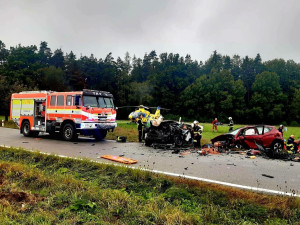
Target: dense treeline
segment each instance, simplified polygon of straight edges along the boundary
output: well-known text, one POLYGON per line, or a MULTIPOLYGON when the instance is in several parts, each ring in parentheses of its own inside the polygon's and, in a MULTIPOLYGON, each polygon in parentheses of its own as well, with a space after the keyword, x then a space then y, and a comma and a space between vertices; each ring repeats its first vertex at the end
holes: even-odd
MULTIPOLYGON (((11 93, 23 90, 51 90, 55 91, 78 90, 85 88, 103 90, 113 93, 116 106, 145 104, 143 105, 160 106, 172 109, 171 114, 183 116, 192 119, 197 119, 203 122, 211 122, 214 117, 218 117, 220 121, 227 123, 227 117, 232 116, 236 122, 245 123, 300 124, 300 65, 292 60, 275 59, 270 61, 263 62, 259 54, 254 58, 235 56, 231 57, 219 54, 215 51, 206 62, 193 60, 190 55, 183 57, 178 54, 168 53, 163 53, 159 55, 154 51, 145 54, 143 58, 131 57, 128 52, 123 59, 119 57, 115 60, 110 52, 104 59, 97 59, 93 55, 77 57, 73 52, 65 53, 60 49, 52 51, 45 42, 41 42, 40 46, 18 46, 7 49, 4 43, 0 40, 0 94, 2 102, 0 106, 0 114, 9 115, 9 103, 11 93)), ((124 117, 128 112, 119 110, 119 115, 124 117)))

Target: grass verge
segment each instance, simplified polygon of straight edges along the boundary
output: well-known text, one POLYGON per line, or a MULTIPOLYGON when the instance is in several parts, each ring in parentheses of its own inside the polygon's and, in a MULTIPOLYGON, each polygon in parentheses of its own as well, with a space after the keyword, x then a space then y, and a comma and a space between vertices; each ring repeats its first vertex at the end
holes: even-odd
POLYGON ((30 152, 18 149, 0 147, 0 221, 4 224, 300 224, 300 202, 298 198, 265 195, 196 181, 158 175, 128 168, 91 162, 87 160, 78 160, 30 152))

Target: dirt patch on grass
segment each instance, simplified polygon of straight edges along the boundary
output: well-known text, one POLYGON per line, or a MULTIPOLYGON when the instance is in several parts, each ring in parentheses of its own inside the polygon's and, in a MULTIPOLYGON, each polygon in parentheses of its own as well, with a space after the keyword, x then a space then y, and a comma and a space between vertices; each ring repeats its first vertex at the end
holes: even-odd
POLYGON ((23 192, 0 192, 0 200, 5 200, 11 203, 35 203, 39 201, 43 201, 44 199, 44 197, 40 197, 29 193, 23 192))

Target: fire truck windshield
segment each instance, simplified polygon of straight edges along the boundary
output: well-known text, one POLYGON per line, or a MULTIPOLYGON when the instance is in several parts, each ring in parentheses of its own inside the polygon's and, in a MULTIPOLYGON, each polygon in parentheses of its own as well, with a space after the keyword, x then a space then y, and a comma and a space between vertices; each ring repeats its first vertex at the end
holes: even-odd
POLYGON ((83 106, 93 107, 106 108, 114 108, 113 100, 112 98, 102 97, 94 96, 90 96, 84 95, 83 98, 83 106))

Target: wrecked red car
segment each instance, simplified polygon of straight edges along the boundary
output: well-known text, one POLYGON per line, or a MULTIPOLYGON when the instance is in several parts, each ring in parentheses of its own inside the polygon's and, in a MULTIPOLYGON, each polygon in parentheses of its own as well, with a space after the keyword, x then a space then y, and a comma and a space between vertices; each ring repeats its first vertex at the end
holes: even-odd
POLYGON ((271 155, 275 155, 279 153, 283 150, 284 145, 284 141, 281 133, 277 130, 275 126, 263 125, 256 125, 252 126, 248 126, 237 129, 228 133, 223 134, 211 139, 211 142, 219 147, 226 149, 234 148, 247 149, 254 149, 265 150, 267 154, 271 155))

